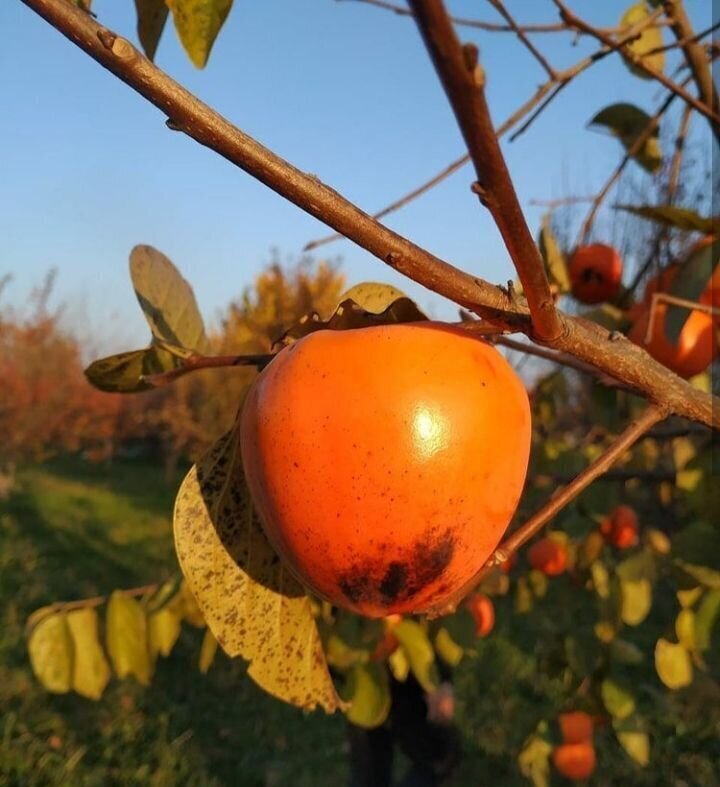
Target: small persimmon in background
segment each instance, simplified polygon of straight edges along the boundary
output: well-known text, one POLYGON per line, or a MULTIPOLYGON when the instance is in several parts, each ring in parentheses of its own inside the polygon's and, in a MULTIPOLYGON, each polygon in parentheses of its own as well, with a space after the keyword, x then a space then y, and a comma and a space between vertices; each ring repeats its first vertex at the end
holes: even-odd
POLYGON ((596 304, 614 300, 620 293, 623 265, 623 261, 618 251, 609 245, 598 243, 578 247, 571 256, 568 267, 572 294, 580 302, 586 304, 596 304))
POLYGON ((549 576, 556 576, 565 572, 568 565, 568 559, 567 548, 558 541, 550 537, 544 537, 534 543, 528 552, 528 557, 531 567, 549 576))
POLYGON ((627 505, 619 505, 600 523, 600 531, 607 542, 620 549, 630 548, 638 543, 638 534, 639 528, 637 515, 633 508, 627 505))

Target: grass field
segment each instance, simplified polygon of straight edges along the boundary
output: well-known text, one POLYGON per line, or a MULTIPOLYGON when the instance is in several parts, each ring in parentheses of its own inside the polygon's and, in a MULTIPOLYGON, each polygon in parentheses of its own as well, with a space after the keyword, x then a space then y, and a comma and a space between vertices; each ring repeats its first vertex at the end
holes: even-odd
POLYGON ((29 613, 48 602, 81 598, 163 579, 175 569, 169 516, 177 483, 166 483, 161 468, 116 462, 110 468, 66 460, 22 472, 16 494, 0 505, 0 785, 11 787, 73 787, 150 786, 267 787, 317 785, 318 773, 329 787, 346 784, 343 719, 305 714, 265 696, 245 675, 243 665, 219 655, 206 677, 196 670, 201 633, 187 629, 169 659, 161 660, 149 690, 130 681, 113 680, 101 702, 95 703, 73 695, 51 696, 38 685, 29 668, 23 626, 29 613))

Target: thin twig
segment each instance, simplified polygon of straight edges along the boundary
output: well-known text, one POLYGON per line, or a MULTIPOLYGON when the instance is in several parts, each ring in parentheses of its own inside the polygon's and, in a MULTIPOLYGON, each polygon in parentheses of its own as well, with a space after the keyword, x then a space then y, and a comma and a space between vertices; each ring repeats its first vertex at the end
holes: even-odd
MULTIPOLYGON (((345 235, 400 273, 504 329, 532 335, 528 308, 524 299, 456 268, 380 224, 318 179, 301 171, 261 145, 202 102, 154 65, 126 40, 119 37, 64 0, 21 0, 66 37, 173 119, 186 134, 225 158, 307 212, 345 235)), ((558 313, 564 331, 550 346, 573 355, 636 389, 649 399, 662 402, 671 412, 720 429, 720 403, 716 397, 698 390, 653 359, 643 350, 622 336, 585 319, 558 313)))
POLYGON ((170 383, 189 373, 205 369, 216 368, 225 368, 241 366, 254 366, 262 370, 273 358, 274 354, 261 354, 218 356, 207 356, 193 353, 180 360, 180 366, 169 371, 142 376, 142 381, 154 387, 161 387, 170 383))
POLYGON ((680 44, 698 90, 699 96, 704 106, 708 107, 711 127, 716 139, 720 144, 720 120, 717 115, 719 103, 717 90, 714 83, 709 59, 706 54, 704 46, 696 41, 695 31, 687 14, 683 3, 678 0, 664 0, 663 6, 677 40, 680 44))
POLYGON ((484 92, 485 76, 478 62, 478 50, 473 44, 461 45, 441 0, 409 0, 417 24, 449 100, 468 148, 478 179, 475 190, 484 206, 489 210, 500 232, 518 273, 530 311, 534 333, 541 341, 552 341, 560 336, 563 329, 557 313, 542 259, 524 217, 492 123, 484 92))
MULTIPOLYGON (((699 42, 704 38, 712 34, 720 28, 720 20, 709 27, 701 31, 675 41, 669 44, 656 47, 644 53, 645 57, 679 48, 683 48, 687 45, 699 42)), ((705 49, 704 44, 701 48, 705 49)))
MULTIPOLYGON (((664 86, 710 120, 714 130, 720 123, 720 119, 716 114, 714 106, 696 98, 681 85, 674 82, 663 73, 654 68, 647 63, 643 56, 638 55, 628 46, 624 45, 619 50, 628 61, 664 86)), ((575 29, 593 37, 610 47, 615 43, 611 35, 593 26, 572 12, 562 0, 553 0, 559 11, 562 20, 575 29)))
POLYGON ((656 324, 658 306, 663 303, 680 307, 688 310, 706 314, 712 316, 720 316, 720 307, 716 307, 709 304, 704 304, 697 302, 674 296, 668 293, 660 292, 652 293, 647 329, 644 338, 644 343, 649 344, 652 338, 656 324))
POLYGON ((557 76, 556 72, 545 57, 529 39, 526 34, 507 10, 501 0, 487 0, 498 12, 505 20, 510 28, 516 33, 519 39, 546 72, 551 79, 556 80, 557 76))
POLYGON ((479 572, 457 592, 448 608, 434 611, 433 614, 442 615, 452 611, 452 607, 468 595, 482 580, 492 568, 505 562, 521 547, 534 536, 570 502, 610 468, 649 430, 667 416, 666 411, 656 405, 650 404, 638 419, 631 423, 607 450, 563 488, 557 490, 546 504, 502 542, 479 572))
MULTIPOLYGON (((491 32, 516 32, 514 28, 509 25, 500 24, 453 16, 452 21, 455 25, 469 27, 491 32)), ((405 7, 381 0, 337 0, 337 2, 352 2, 361 3, 389 11, 401 16, 413 17, 413 12, 405 7)), ((549 23, 547 24, 532 24, 520 26, 521 31, 527 33, 553 33, 567 31, 568 27, 562 23, 549 23)))
MULTIPOLYGON (((55 602, 42 609, 43 617, 60 611, 65 612, 77 609, 94 608, 102 605, 110 599, 110 595, 103 595, 66 602, 55 602)), ((118 594, 128 597, 134 597, 143 596, 155 592, 161 586, 157 583, 116 591, 118 594)), ((33 621, 32 615, 29 620, 30 625, 33 621)))
MULTIPOLYGON (((531 97, 515 110, 496 130, 497 137, 501 138, 541 103, 544 102, 511 137, 509 141, 514 141, 519 135, 525 132, 560 91, 558 87, 563 87, 591 66, 624 44, 635 39, 651 22, 653 17, 649 17, 639 21, 623 31, 622 35, 611 48, 604 46, 572 66, 556 74, 556 78, 549 80, 540 86, 531 97), (543 101, 551 90, 553 91, 549 98, 543 101)), ((429 191, 470 161, 470 156, 465 154, 452 162, 429 180, 372 215, 376 219, 380 219, 403 207, 429 191)), ((303 250, 308 251, 346 237, 339 233, 334 233, 307 243, 303 250)), ((360 3, 365 0, 352 0, 360 3)))

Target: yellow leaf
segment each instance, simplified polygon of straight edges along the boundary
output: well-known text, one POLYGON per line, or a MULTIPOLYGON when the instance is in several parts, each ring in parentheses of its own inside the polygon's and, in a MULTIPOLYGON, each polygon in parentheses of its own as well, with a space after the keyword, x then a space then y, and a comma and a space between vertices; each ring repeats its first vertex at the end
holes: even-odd
POLYGON ((637 580, 621 580, 621 618, 626 625, 634 626, 639 625, 646 617, 650 610, 652 603, 652 586, 646 578, 637 580))
POLYGON ((180 564, 190 589, 209 627, 225 652, 232 657, 240 656, 249 662, 248 673, 265 691, 291 704, 310 709, 319 704, 330 713, 341 705, 329 674, 309 599, 300 585, 289 573, 269 544, 252 506, 243 475, 238 436, 234 430, 222 437, 184 479, 176 499, 174 521, 175 543, 180 564))
POLYGON ((686 590, 679 590, 676 592, 680 605, 684 608, 691 608, 703 593, 705 591, 701 586, 686 590))
MULTIPOLYGON (((646 54, 663 46, 662 29, 654 23, 643 29, 640 35, 627 46, 636 55, 643 58, 644 63, 657 71, 663 72, 665 61, 665 52, 656 52, 652 54, 646 54)), ((621 27, 634 25, 647 18, 650 13, 645 1, 642 0, 629 8, 623 16, 620 23, 621 27)), ((652 78, 648 74, 628 61, 628 65, 635 75, 645 78, 652 78)))
POLYGON ((648 546, 657 554, 665 555, 669 553, 671 549, 671 543, 666 534, 659 530, 652 528, 645 531, 645 540, 648 546))
POLYGON ((635 709, 635 700, 632 694, 626 689, 614 681, 606 678, 601 685, 601 694, 603 703, 608 711, 614 719, 622 720, 631 715, 635 709))
POLYGON ((690 609, 683 609, 677 616, 675 624, 675 628, 679 643, 683 645, 689 652, 695 649, 695 613, 690 609))
POLYGON ((617 732, 617 737, 622 747, 635 762, 644 767, 649 763, 650 755, 650 744, 648 735, 642 732, 626 731, 624 732, 617 732))
POLYGON ((410 670, 410 666, 405 651, 399 646, 388 658, 388 665, 395 679, 399 682, 405 682, 410 670))
POLYGON ((393 303, 399 299, 407 297, 404 293, 392 285, 376 282, 362 282, 352 287, 339 297, 339 304, 348 299, 353 301, 366 311, 376 314, 382 313, 393 303))
POLYGON ((155 658, 158 654, 167 657, 172 650, 180 634, 181 628, 181 619, 171 605, 167 605, 158 611, 150 615, 148 619, 148 640, 151 657, 155 658))
POLYGON ((687 686, 692 682, 693 674, 693 669, 689 653, 683 645, 672 643, 664 639, 658 639, 655 650, 655 663, 657 672, 664 685, 673 690, 687 686))
POLYGON ((99 700, 110 678, 110 669, 104 652, 99 641, 99 631, 98 616, 95 608, 83 608, 67 612, 67 623, 72 638, 74 653, 74 659, 72 685, 73 690, 82 696, 94 700, 99 700))
POLYGON ((455 667, 462 661, 465 652, 463 648, 453 640, 447 629, 443 627, 437 632, 435 640, 435 647, 438 654, 445 662, 451 666, 455 667))
POLYGON ((534 787, 547 787, 550 783, 550 770, 549 759, 552 752, 552 746, 545 738, 539 735, 532 735, 525 743, 522 750, 518 756, 518 765, 523 775, 533 783, 534 787))
POLYGON ((595 561, 590 567, 593 584, 596 591, 600 598, 607 599, 610 595, 610 580, 608 571, 604 564, 600 561, 595 561))
POLYGON ((407 657, 412 673, 425 691, 429 692, 437 688, 439 682, 435 660, 435 654, 427 634, 421 625, 416 620, 404 619, 392 629, 407 657))
POLYGON ((40 682, 49 692, 61 694, 70 691, 72 684, 73 662, 73 648, 65 614, 60 611, 46 616, 35 625, 30 635, 28 647, 32 669, 40 682))
POLYGON ((120 679, 132 674, 143 685, 148 685, 152 674, 152 664, 148 647, 147 626, 144 610, 137 600, 126 595, 119 591, 114 591, 107 605, 106 628, 106 645, 115 672, 120 679))
POLYGON ((218 648, 218 643, 211 630, 207 628, 204 635, 199 660, 199 669, 202 674, 206 674, 213 662, 218 648))
POLYGON ((357 664, 351 673, 345 697, 350 703, 349 707, 346 712, 347 718, 355 725, 364 728, 372 728, 381 725, 387 718, 391 705, 391 698, 387 673, 384 665, 377 663, 357 664))
POLYGON ((201 69, 205 66, 215 40, 229 13, 233 0, 165 0, 173 16, 173 20, 179 37, 184 49, 195 66, 201 69))

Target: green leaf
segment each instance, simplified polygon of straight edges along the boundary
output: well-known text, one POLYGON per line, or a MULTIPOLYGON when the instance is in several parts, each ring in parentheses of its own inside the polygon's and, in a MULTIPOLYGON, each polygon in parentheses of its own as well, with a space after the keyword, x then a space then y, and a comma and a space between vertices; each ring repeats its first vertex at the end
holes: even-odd
POLYGON ((154 387, 143 380, 143 376, 162 373, 176 368, 178 362, 170 353, 157 347, 152 346, 146 349, 125 352, 95 361, 85 370, 85 375, 90 383, 97 388, 103 391, 115 393, 132 393, 145 391, 154 387))
POLYGON ((616 733, 619 742, 628 755, 638 764, 643 767, 648 765, 650 758, 650 743, 648 735, 646 733, 634 731, 620 731, 616 733))
MULTIPOLYGON (((662 72, 665 64, 665 52, 648 53, 663 46, 662 28, 655 24, 651 24, 643 29, 639 36, 628 44, 628 49, 635 55, 642 58, 645 64, 657 71, 662 72)), ((629 27, 641 22, 649 16, 650 12, 644 0, 629 7, 622 17, 620 23, 620 27, 629 27)), ((631 71, 637 76, 648 79, 654 78, 632 63, 630 59, 626 58, 626 62, 631 71)))
POLYGON ((660 224, 689 232, 700 232, 704 234, 711 234, 717 230, 719 222, 717 218, 703 218, 695 210, 665 205, 656 206, 646 205, 641 206, 617 204, 614 207, 660 224))
POLYGON ((608 712, 614 719, 621 720, 625 719, 633 713, 635 709, 635 699, 631 692, 611 679, 606 679, 602 682, 601 689, 601 694, 604 705, 608 712))
POLYGON ((655 650, 655 664, 658 675, 664 684, 673 691, 686 686, 692 682, 693 670, 689 652, 682 644, 675 644, 661 638, 657 642, 655 650))
POLYGON ((148 643, 150 654, 153 659, 159 655, 166 657, 170 654, 180 634, 181 628, 181 619, 177 612, 171 607, 166 605, 158 611, 148 615, 148 643))
POLYGON ((612 659, 617 662, 623 664, 629 664, 633 665, 642 663, 645 657, 642 651, 637 646, 632 643, 616 637, 612 642, 610 646, 610 651, 612 659))
POLYGON ((165 0, 173 16, 173 20, 180 40, 190 59, 197 68, 202 68, 206 65, 210 52, 219 32, 223 25, 232 6, 233 0, 165 0))
POLYGON ((355 725, 367 729, 376 727, 384 723, 388 716, 391 705, 391 697, 387 672, 383 664, 377 663, 357 664, 351 672, 346 689, 343 693, 346 700, 350 703, 346 713, 348 720, 355 725))
POLYGON ((137 245, 130 253, 130 273, 136 295, 153 334, 156 339, 178 347, 202 353, 209 352, 209 343, 205 333, 204 325, 191 287, 168 258, 159 251, 148 245, 137 245))
POLYGON ((708 591, 700 604, 695 617, 695 639, 696 647, 699 652, 704 652, 710 649, 712 638, 712 631, 717 619, 720 614, 720 589, 708 591))
POLYGON ((198 666, 201 673, 206 674, 209 670, 215 658, 218 647, 218 643, 211 630, 206 627, 201 647, 198 666))
MULTIPOLYGON (((634 105, 627 103, 617 103, 608 106, 599 112, 591 119, 589 126, 607 129, 613 136, 617 137, 627 152, 631 149, 637 140, 645 131, 652 119, 647 113, 634 105)), ((658 138, 660 128, 656 127, 633 157, 649 173, 654 174, 659 170, 662 164, 662 154, 658 138)))
POLYGON ((180 591, 182 582, 182 574, 178 571, 169 579, 160 585, 147 601, 146 610, 149 615, 162 609, 169 604, 175 599, 180 591))
POLYGON ((248 675, 268 693, 291 704, 310 709, 320 705, 331 713, 340 703, 329 673, 309 599, 300 585, 289 573, 268 542, 251 502, 243 472, 237 430, 232 430, 222 437, 186 476, 177 495, 174 519, 175 545, 182 571, 204 617, 223 650, 232 657, 240 656, 249 662, 248 675))
MULTIPOLYGON (((709 283, 715 266, 720 255, 720 238, 709 245, 704 245, 693 253, 684 261, 681 271, 674 277, 670 289, 670 295, 693 302, 698 302, 709 283)), ((666 336, 672 344, 676 344, 683 328, 691 313, 689 309, 668 303, 664 327, 666 336)))
POLYGON ((631 581, 635 581, 645 579, 650 582, 654 582, 657 574, 656 564, 654 556, 649 550, 643 549, 624 560, 617 566, 616 570, 617 574, 622 580, 631 581))
POLYGON ((119 591, 114 591, 107 605, 106 628, 106 645, 115 672, 120 679, 132 675, 143 685, 149 685, 152 673, 152 664, 148 647, 146 616, 141 604, 135 599, 128 596, 119 591))
POLYGON ((609 573, 605 565, 601 561, 597 560, 590 565, 591 576, 595 590, 599 597, 607 600, 610 596, 610 580, 609 573))
POLYGON ((342 638, 335 633, 331 633, 328 638, 325 645, 325 654, 328 664, 341 671, 345 671, 359 663, 364 663, 368 661, 369 654, 367 650, 360 649, 349 646, 342 638))
POLYGON ((463 659, 465 652, 461 646, 453 640, 450 634, 446 628, 442 627, 438 631, 435 638, 435 646, 438 656, 447 664, 452 667, 457 666, 463 659))
POLYGON ((139 39, 146 56, 152 61, 154 59, 159 41, 165 26, 168 14, 168 8, 164 0, 135 0, 137 19, 137 30, 139 39))
POLYGON ((99 700, 110 678, 110 668, 99 640, 99 624, 97 612, 94 608, 83 608, 67 612, 67 624, 72 638, 74 657, 72 685, 73 690, 82 696, 94 700, 99 700))
POLYGON ((570 282, 566 260, 561 251, 552 229, 551 214, 547 213, 543 217, 538 241, 538 245, 544 262, 549 281, 556 286, 559 293, 565 293, 570 291, 570 282))
POLYGON ((552 746, 546 739, 539 735, 532 735, 525 743, 518 757, 518 765, 521 772, 536 787, 547 787, 550 783, 550 767, 549 760, 552 750, 552 746))
POLYGON ((629 626, 637 626, 647 617, 652 605, 652 586, 647 579, 633 580, 620 580, 621 595, 621 620, 629 626))
POLYGON ((408 659, 410 669, 418 682, 427 693, 438 687, 439 681, 433 647, 424 628, 416 620, 404 619, 392 629, 408 659))
POLYGON ((30 660, 33 671, 40 682, 48 691, 59 694, 66 693, 72 688, 73 668, 73 646, 65 614, 61 612, 45 615, 34 627, 30 634, 28 646, 30 660))

